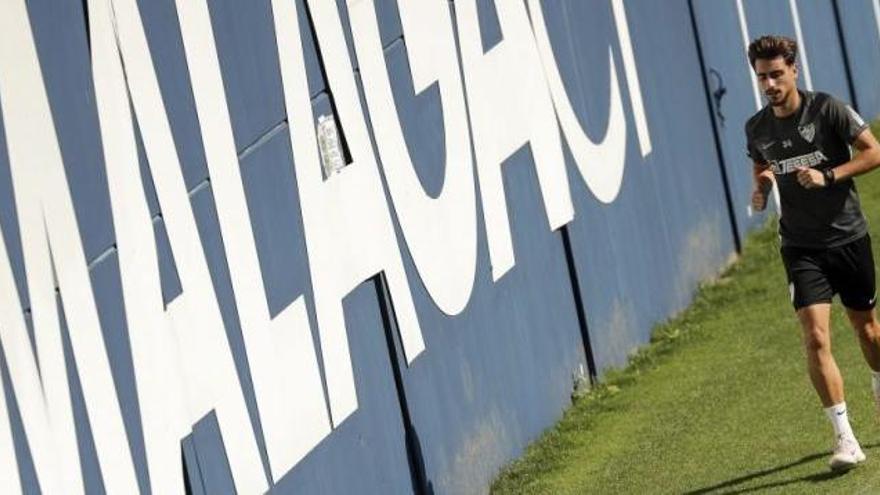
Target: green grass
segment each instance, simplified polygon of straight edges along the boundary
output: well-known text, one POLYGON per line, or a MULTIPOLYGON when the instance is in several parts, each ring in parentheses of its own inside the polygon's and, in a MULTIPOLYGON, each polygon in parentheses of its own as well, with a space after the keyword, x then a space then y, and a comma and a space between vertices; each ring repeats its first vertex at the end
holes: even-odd
MULTIPOLYGON (((775 226, 768 226, 750 237, 739 260, 719 280, 700 289, 691 307, 676 319, 657 328, 652 343, 634 355, 628 368, 607 373, 602 384, 575 400, 559 422, 528 448, 524 456, 504 469, 491 488, 493 493, 599 494, 650 493, 880 493, 880 424, 875 416, 870 391, 870 377, 839 303, 835 302, 832 319, 834 353, 845 379, 851 422, 869 458, 864 465, 843 475, 832 475, 826 466, 833 433, 806 375, 798 325, 789 301, 784 272, 779 257, 775 226)), ((864 211, 875 233, 874 250, 878 260, 880 213, 880 171, 857 179, 864 211)), ((880 136, 880 121, 872 129, 880 136)))

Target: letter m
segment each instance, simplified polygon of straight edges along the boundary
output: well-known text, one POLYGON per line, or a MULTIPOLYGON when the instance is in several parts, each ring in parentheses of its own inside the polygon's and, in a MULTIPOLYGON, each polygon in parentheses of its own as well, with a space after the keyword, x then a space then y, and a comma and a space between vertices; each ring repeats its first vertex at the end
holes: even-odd
MULTIPOLYGON (((82 493, 84 489, 67 379, 59 310, 54 289, 57 284, 68 327, 72 351, 78 371, 105 489, 109 493, 132 493, 138 490, 126 433, 104 343, 86 261, 26 7, 24 0, 4 0, 0 5, 0 105, 7 141, 8 158, 19 221, 27 284, 34 325, 35 357, 28 335, 5 244, 0 240, 0 344, 6 360, 38 482, 43 493, 82 493)), ((6 407, 0 409, 0 477, 4 490, 19 491, 20 484, 6 407)))

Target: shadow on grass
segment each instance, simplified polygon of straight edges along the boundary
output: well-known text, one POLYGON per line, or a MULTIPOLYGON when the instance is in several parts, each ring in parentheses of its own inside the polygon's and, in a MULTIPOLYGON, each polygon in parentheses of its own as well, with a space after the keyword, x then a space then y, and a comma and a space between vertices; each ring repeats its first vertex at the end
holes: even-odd
MULTIPOLYGON (((820 483, 846 475, 850 471, 831 471, 826 469, 821 472, 800 477, 766 483, 737 490, 735 487, 759 478, 781 472, 806 463, 811 462, 829 455, 828 451, 806 456, 790 463, 758 471, 714 485, 686 492, 684 495, 701 495, 714 493, 726 489, 733 489, 723 493, 728 494, 742 494, 804 482, 820 483)), ((880 446, 880 442, 863 446, 863 450, 870 450, 880 446)))

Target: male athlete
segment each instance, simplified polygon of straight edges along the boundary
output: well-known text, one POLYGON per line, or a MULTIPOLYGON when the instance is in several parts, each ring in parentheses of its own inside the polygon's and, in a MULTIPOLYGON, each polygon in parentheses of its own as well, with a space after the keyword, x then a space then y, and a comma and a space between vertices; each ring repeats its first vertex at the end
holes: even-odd
POLYGON ((830 304, 834 294, 838 294, 859 340, 864 357, 871 370, 874 398, 880 408, 880 329, 875 312, 875 271, 867 225, 861 210, 853 178, 880 166, 880 146, 864 121, 851 107, 824 93, 797 89, 798 70, 795 64, 797 45, 795 41, 782 36, 763 36, 749 44, 748 57, 761 89, 769 104, 748 120, 745 128, 749 154, 753 161, 754 188, 751 200, 753 210, 764 210, 773 184, 777 185, 781 203, 779 226, 782 258, 788 279, 791 298, 801 326, 809 376, 835 432, 835 443, 830 465, 832 470, 849 469, 866 459, 854 435, 848 420, 841 375, 831 352, 830 329, 830 304), (860 151, 852 157, 850 145, 860 151))

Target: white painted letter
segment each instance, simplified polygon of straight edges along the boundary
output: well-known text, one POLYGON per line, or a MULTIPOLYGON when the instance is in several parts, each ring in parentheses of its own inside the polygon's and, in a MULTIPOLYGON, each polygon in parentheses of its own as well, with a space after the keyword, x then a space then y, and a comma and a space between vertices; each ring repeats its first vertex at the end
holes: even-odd
POLYGON ((101 0, 89 0, 88 7, 93 76, 116 239, 121 282, 137 392, 150 485, 153 492, 175 494, 184 492, 183 470, 181 465, 180 442, 192 428, 186 407, 180 350, 171 326, 165 321, 155 237, 140 175, 133 123, 123 69, 113 29, 113 16, 109 3, 101 0))
POLYGON ((383 168, 405 239, 426 289, 440 309, 451 316, 464 310, 471 295, 476 268, 477 234, 475 191, 465 102, 457 59, 449 6, 445 0, 399 0, 398 3, 415 92, 422 92, 436 82, 439 86, 446 147, 445 178, 441 195, 435 199, 425 193, 415 172, 403 134, 391 88, 378 28, 373 0, 351 3, 349 8, 353 37, 363 79, 366 98, 383 168))
POLYGON ((534 0, 530 0, 530 8, 538 49, 541 54, 544 69, 562 129, 580 173, 592 193, 602 202, 609 203, 615 199, 620 189, 624 171, 627 131, 616 68, 610 47, 609 49, 610 81, 611 96, 608 125, 605 136, 599 144, 594 144, 581 128, 566 91, 556 62, 540 3, 534 0))
MULTIPOLYGON (((13 442, 8 406, 6 401, 4 384, 0 380, 0 484, 9 495, 16 495, 22 493, 21 481, 18 470, 18 461, 13 442)), ((0 263, 4 263, 8 260, 4 242, 0 242, 0 263)), ((12 270, 0 268, 4 272, 1 276, 5 279, 0 284, 8 283, 8 275, 12 270)), ((0 341, 4 340, 1 332, 0 332, 0 341)), ((1 294, 0 301, 4 300, 1 294)), ((0 324, 6 324, 1 320, 0 324)))
POLYGON ((335 3, 323 1, 309 2, 331 89, 335 97, 341 123, 354 161, 324 182, 322 176, 312 109, 307 86, 303 51, 294 3, 287 0, 272 0, 281 71, 298 185, 324 363, 333 424, 338 425, 357 409, 357 399, 342 306, 342 298, 367 278, 383 271, 387 279, 407 361, 411 362, 425 348, 383 192, 379 173, 371 147, 335 3))
POLYGON ((83 492, 83 486, 69 394, 53 278, 57 280, 68 324, 70 341, 77 367, 104 485, 108 493, 130 493, 138 490, 132 458, 101 329, 84 253, 26 7, 23 0, 4 1, 0 19, 0 97, 8 146, 10 167, 21 233, 40 369, 36 368, 5 254, 2 266, 2 339, 16 396, 42 491, 48 493, 83 492))
POLYGON ((331 431, 316 356, 303 297, 299 297, 273 320, 270 315, 243 186, 222 77, 207 2, 198 0, 177 0, 183 42, 194 88, 194 96, 225 249, 255 391, 273 479, 278 480, 331 431))
MULTIPOLYGON (((162 334, 168 332, 175 337, 181 360, 188 426, 215 410, 236 490, 240 493, 264 492, 268 487, 256 442, 196 225, 136 1, 132 0, 113 0, 113 9, 118 49, 123 63, 130 97, 143 137, 144 145, 180 279, 182 294, 168 305, 163 317, 166 329, 153 332, 155 340, 150 341, 134 332, 132 336, 133 355, 140 387, 145 374, 168 358, 154 355, 173 346, 162 334)), ((114 142, 106 157, 116 224, 128 221, 141 224, 119 229, 121 270, 125 290, 137 292, 126 296, 129 325, 135 315, 146 315, 153 322, 161 294, 153 267, 140 274, 145 280, 137 280, 139 263, 152 264, 157 262, 152 248, 136 259, 137 242, 155 243, 146 229, 142 191, 135 198, 120 196, 133 193, 139 186, 116 167, 131 167, 131 174, 139 173, 131 156, 131 143, 114 142), (118 159, 125 163, 110 163, 118 159)), ((149 434, 148 428, 160 428, 164 421, 171 430, 161 437, 146 442, 148 461, 152 476, 158 477, 158 484, 177 490, 180 474, 169 471, 180 468, 180 442, 181 431, 172 389, 165 399, 172 410, 163 412, 163 417, 145 419, 145 435, 149 434), (173 456, 172 460, 161 460, 160 456, 173 456)), ((112 106, 120 97, 119 69, 112 60, 102 60, 96 71, 96 87, 100 81, 102 98, 110 100, 100 105, 102 127, 116 125, 125 127, 105 139, 129 141, 133 135, 125 116, 112 113, 112 106)), ((149 388, 151 381, 146 381, 147 395, 161 392, 149 388)), ((100 53, 114 57, 105 45, 100 53)), ((100 43, 105 43, 106 34, 100 33, 100 43)))
POLYGON ((530 143, 549 224, 553 230, 571 221, 574 215, 558 127, 551 97, 543 74, 540 70, 541 63, 524 5, 520 2, 496 1, 495 5, 504 39, 487 53, 483 53, 475 0, 464 0, 455 2, 468 100, 493 278, 498 280, 515 265, 515 260, 500 164, 526 143, 530 143))

